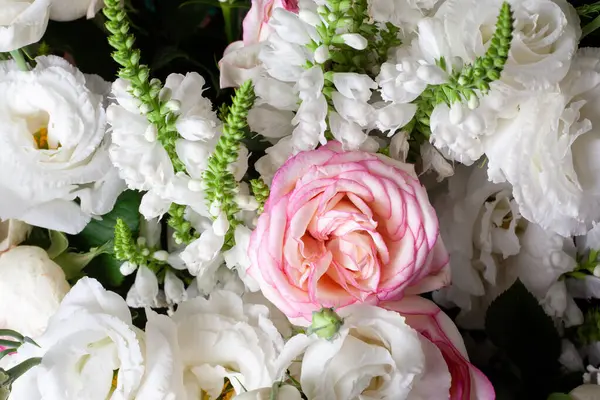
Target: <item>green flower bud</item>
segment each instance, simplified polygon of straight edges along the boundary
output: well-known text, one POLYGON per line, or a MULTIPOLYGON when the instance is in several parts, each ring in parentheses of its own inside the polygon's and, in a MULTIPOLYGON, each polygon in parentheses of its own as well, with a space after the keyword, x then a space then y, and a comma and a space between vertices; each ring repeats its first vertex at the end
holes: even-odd
POLYGON ((343 323, 343 319, 335 312, 333 308, 323 308, 319 311, 314 311, 312 314, 312 323, 309 328, 308 333, 311 334, 315 333, 318 337, 329 340, 333 338, 339 331, 343 323))

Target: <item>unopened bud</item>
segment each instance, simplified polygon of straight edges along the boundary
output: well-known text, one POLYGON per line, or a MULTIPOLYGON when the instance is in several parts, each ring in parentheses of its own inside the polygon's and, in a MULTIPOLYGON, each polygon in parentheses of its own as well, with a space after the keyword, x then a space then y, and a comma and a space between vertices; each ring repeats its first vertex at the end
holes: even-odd
POLYGON ((229 229, 229 222, 225 213, 224 212, 220 212, 218 216, 215 220, 212 225, 212 227, 216 235, 221 236, 225 236, 227 233, 229 229))
POLYGON ((173 99, 171 99, 165 104, 165 108, 170 111, 175 112, 179 112, 181 108, 181 102, 177 100, 173 99))
POLYGON ((191 179, 193 180, 188 181, 188 189, 193 192, 201 192, 204 188, 202 181, 191 179))
POLYGON ((368 43, 367 39, 361 35, 356 33, 347 33, 340 36, 343 42, 349 46, 357 50, 363 50, 367 47, 368 43))
POLYGON ((152 111, 152 107, 149 105, 145 103, 142 103, 139 108, 140 112, 143 114, 147 114, 152 111))
POLYGON ((152 256, 155 259, 159 261, 163 261, 164 262, 168 260, 169 254, 167 251, 163 250, 159 250, 159 251, 154 252, 152 256))
POLYGON ((329 58, 330 57, 330 53, 329 49, 327 45, 320 45, 316 50, 314 54, 315 62, 322 64, 326 62, 329 58))
POLYGON ((155 142, 157 138, 158 134, 157 128, 154 124, 150 124, 146 130, 144 134, 144 138, 149 142, 155 142))
POLYGON ((139 238, 138 236, 137 242, 138 246, 140 246, 142 247, 146 245, 147 241, 145 237, 141 236, 139 238))
POLYGON ((343 319, 335 312, 333 308, 323 308, 319 311, 314 311, 312 314, 312 322, 308 331, 309 335, 315 333, 318 337, 329 340, 333 338, 339 331, 343 323, 343 319))
POLYGON ((133 274, 131 273, 135 272, 138 266, 134 263, 132 263, 127 261, 123 263, 122 263, 120 267, 120 272, 123 276, 127 276, 133 274))
POLYGON ((306 9, 303 9, 299 11, 298 15, 301 20, 308 24, 312 26, 316 26, 320 24, 322 22, 320 17, 318 15, 311 11, 306 9))

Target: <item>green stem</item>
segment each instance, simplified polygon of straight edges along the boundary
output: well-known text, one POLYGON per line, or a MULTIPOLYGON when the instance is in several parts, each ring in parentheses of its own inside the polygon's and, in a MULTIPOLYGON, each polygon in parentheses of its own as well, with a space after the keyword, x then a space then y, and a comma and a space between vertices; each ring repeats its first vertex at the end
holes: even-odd
POLYGON ((27 360, 26 360, 14 367, 5 372, 10 376, 8 383, 10 385, 29 370, 34 367, 40 364, 43 358, 32 358, 27 360))
POLYGON ((232 19, 232 9, 228 2, 220 2, 221 7, 224 19, 225 27, 225 31, 228 43, 232 43, 235 39, 234 30, 234 25, 232 19))
POLYGON ((582 28, 582 35, 581 37, 582 39, 599 28, 600 28, 600 15, 593 20, 582 28))
POLYGON ((25 59, 21 50, 17 49, 10 52, 10 54, 12 58, 17 64, 20 70, 25 71, 30 71, 31 69, 29 65, 25 59))

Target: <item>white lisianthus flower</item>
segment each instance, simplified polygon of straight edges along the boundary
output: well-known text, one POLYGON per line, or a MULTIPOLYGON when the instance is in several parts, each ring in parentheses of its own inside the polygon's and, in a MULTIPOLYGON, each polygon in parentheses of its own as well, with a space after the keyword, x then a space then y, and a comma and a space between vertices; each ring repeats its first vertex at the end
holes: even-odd
POLYGON ((0 138, 0 219, 12 218, 21 220, 30 224, 73 234, 80 232, 94 215, 104 215, 112 209, 118 196, 124 188, 124 183, 118 178, 117 171, 111 164, 108 154, 109 138, 106 134, 104 103, 108 85, 98 78, 85 76, 65 60, 54 56, 36 58, 36 67, 30 72, 19 71, 15 63, 10 61, 0 64, 0 121, 3 133, 0 138))
POLYGON ((205 395, 216 398, 220 395, 224 385, 224 381, 227 377, 238 394, 245 390, 249 391, 271 386, 278 377, 277 365, 279 354, 283 346, 283 339, 269 318, 268 309, 263 305, 244 304, 238 295, 227 291, 218 291, 211 294, 209 299, 199 297, 181 304, 171 319, 177 324, 178 340, 183 366, 183 381, 188 399, 200 399, 205 395))
POLYGON ((85 16, 88 19, 92 19, 103 6, 105 2, 102 0, 51 0, 50 19, 57 21, 70 21, 78 19, 85 16))
MULTIPOLYGON (((508 59, 503 71, 501 80, 519 89, 531 89, 535 87, 556 85, 566 74, 572 58, 576 51, 581 34, 580 23, 576 10, 565 0, 532 0, 511 2, 515 20, 513 38, 508 59)), ((434 16, 444 21, 445 35, 450 44, 452 54, 461 58, 467 63, 471 63, 479 56, 484 54, 495 30, 496 20, 503 0, 458 0, 443 2, 434 16)))
POLYGON ((440 219, 440 231, 449 252, 452 278, 452 285, 435 293, 434 298, 442 304, 453 305, 462 308, 456 322, 465 328, 478 329, 483 327, 485 311, 493 299, 512 285, 517 278, 536 296, 550 316, 562 319, 567 326, 575 325, 581 322, 581 313, 567 293, 564 282, 558 280, 562 274, 575 268, 575 249, 572 242, 527 221, 520 215, 518 206, 512 194, 511 186, 507 183, 497 184, 488 181, 485 168, 457 166, 454 175, 448 181, 448 192, 438 197, 434 203, 440 219))
POLYGON ((61 301, 70 288, 66 280, 63 270, 49 258, 47 253, 41 248, 29 246, 17 246, 0 255, 0 307, 0 328, 13 329, 24 335, 36 338, 44 332, 50 318, 57 310, 61 301))
POLYGON ((522 214, 525 218, 561 235, 566 236, 585 234, 600 217, 600 184, 597 151, 600 145, 600 64, 600 49, 581 49, 573 60, 570 72, 561 83, 559 92, 539 93, 520 102, 516 117, 499 121, 497 131, 484 142, 485 152, 489 160, 489 178, 498 182, 506 180, 512 184, 515 198, 522 214))
POLYGON ((246 392, 240 394, 231 398, 234 400, 301 400, 302 398, 301 394, 295 387, 288 385, 282 385, 276 389, 269 387, 246 392), (274 394, 273 391, 277 391, 274 394))
POLYGON ((0 0, 0 52, 9 52, 39 41, 42 37, 46 30, 49 18, 51 0, 0 0))
MULTIPOLYGON (((196 212, 208 216, 201 184, 202 176, 207 164, 208 158, 216 146, 220 132, 220 123, 209 100, 202 96, 205 80, 195 72, 186 75, 172 74, 167 78, 161 96, 176 101, 179 105, 176 127, 182 138, 177 140, 175 147, 177 155, 185 165, 187 173, 175 173, 172 163, 166 151, 157 138, 156 126, 150 124, 139 109, 139 102, 128 93, 126 81, 119 79, 113 84, 113 93, 118 103, 108 108, 108 120, 112 127, 112 144, 110 150, 111 159, 130 188, 146 191, 139 211, 148 219, 160 216, 167 212, 171 202, 192 206, 196 212)), ((240 162, 246 161, 243 153, 240 157, 240 162)))
POLYGON ((45 333, 36 340, 40 347, 30 344, 23 345, 16 354, 9 357, 8 363, 14 365, 32 356, 42 357, 41 364, 31 369, 14 383, 10 400, 35 400, 39 399, 58 400, 113 400, 141 398, 152 400, 182 398, 181 371, 175 331, 169 318, 149 311, 145 334, 132 325, 131 314, 124 301, 118 294, 104 290, 97 280, 82 278, 65 297, 57 313, 53 316, 45 333))
POLYGON ((424 18, 435 6, 441 0, 416 0, 400 1, 378 0, 368 0, 368 14, 375 21, 384 23, 389 22, 396 26, 405 28, 406 33, 411 33, 414 29, 420 20, 424 18))
POLYGON ((0 254, 23 242, 31 231, 31 226, 21 221, 15 220, 8 220, 4 221, 0 221, 0 254))

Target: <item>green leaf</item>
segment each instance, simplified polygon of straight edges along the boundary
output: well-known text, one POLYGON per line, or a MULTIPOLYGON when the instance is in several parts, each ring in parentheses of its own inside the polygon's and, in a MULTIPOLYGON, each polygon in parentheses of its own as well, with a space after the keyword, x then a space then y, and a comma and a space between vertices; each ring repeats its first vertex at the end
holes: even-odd
POLYGON ((135 234, 139 229, 139 208, 142 194, 136 191, 127 190, 120 195, 112 211, 102 217, 98 220, 92 220, 81 233, 71 238, 71 242, 79 251, 86 252, 93 248, 102 246, 113 239, 114 235, 114 227, 118 218, 124 219, 123 220, 135 234))
POLYGON ((535 297, 529 292, 518 279, 510 288, 499 296, 490 306, 487 312, 485 322, 485 329, 491 341, 505 353, 520 370, 523 381, 529 393, 536 393, 536 399, 542 394, 547 395, 553 391, 553 385, 557 384, 560 373, 560 366, 558 359, 561 353, 561 341, 558 333, 551 318, 547 316, 535 297))
POLYGON ((63 253, 54 259, 54 262, 58 264, 63 270, 67 280, 77 279, 83 276, 83 269, 96 257, 102 254, 109 253, 112 249, 112 240, 102 246, 92 249, 88 252, 84 253, 75 253, 71 252, 63 253))
POLYGON ((50 230, 49 233, 50 242, 51 242, 50 246, 47 250, 48 255, 50 259, 54 259, 63 253, 68 249, 69 243, 67 237, 64 233, 58 231, 54 231, 50 230))
POLYGON ((572 398, 569 394, 559 393, 552 393, 548 398, 547 400, 572 400, 572 398))
POLYGON ((117 260, 113 255, 108 253, 106 254, 102 254, 92 260, 86 268, 86 275, 96 279, 102 283, 105 286, 116 288, 122 285, 125 278, 120 272, 120 268, 122 261, 117 260))

